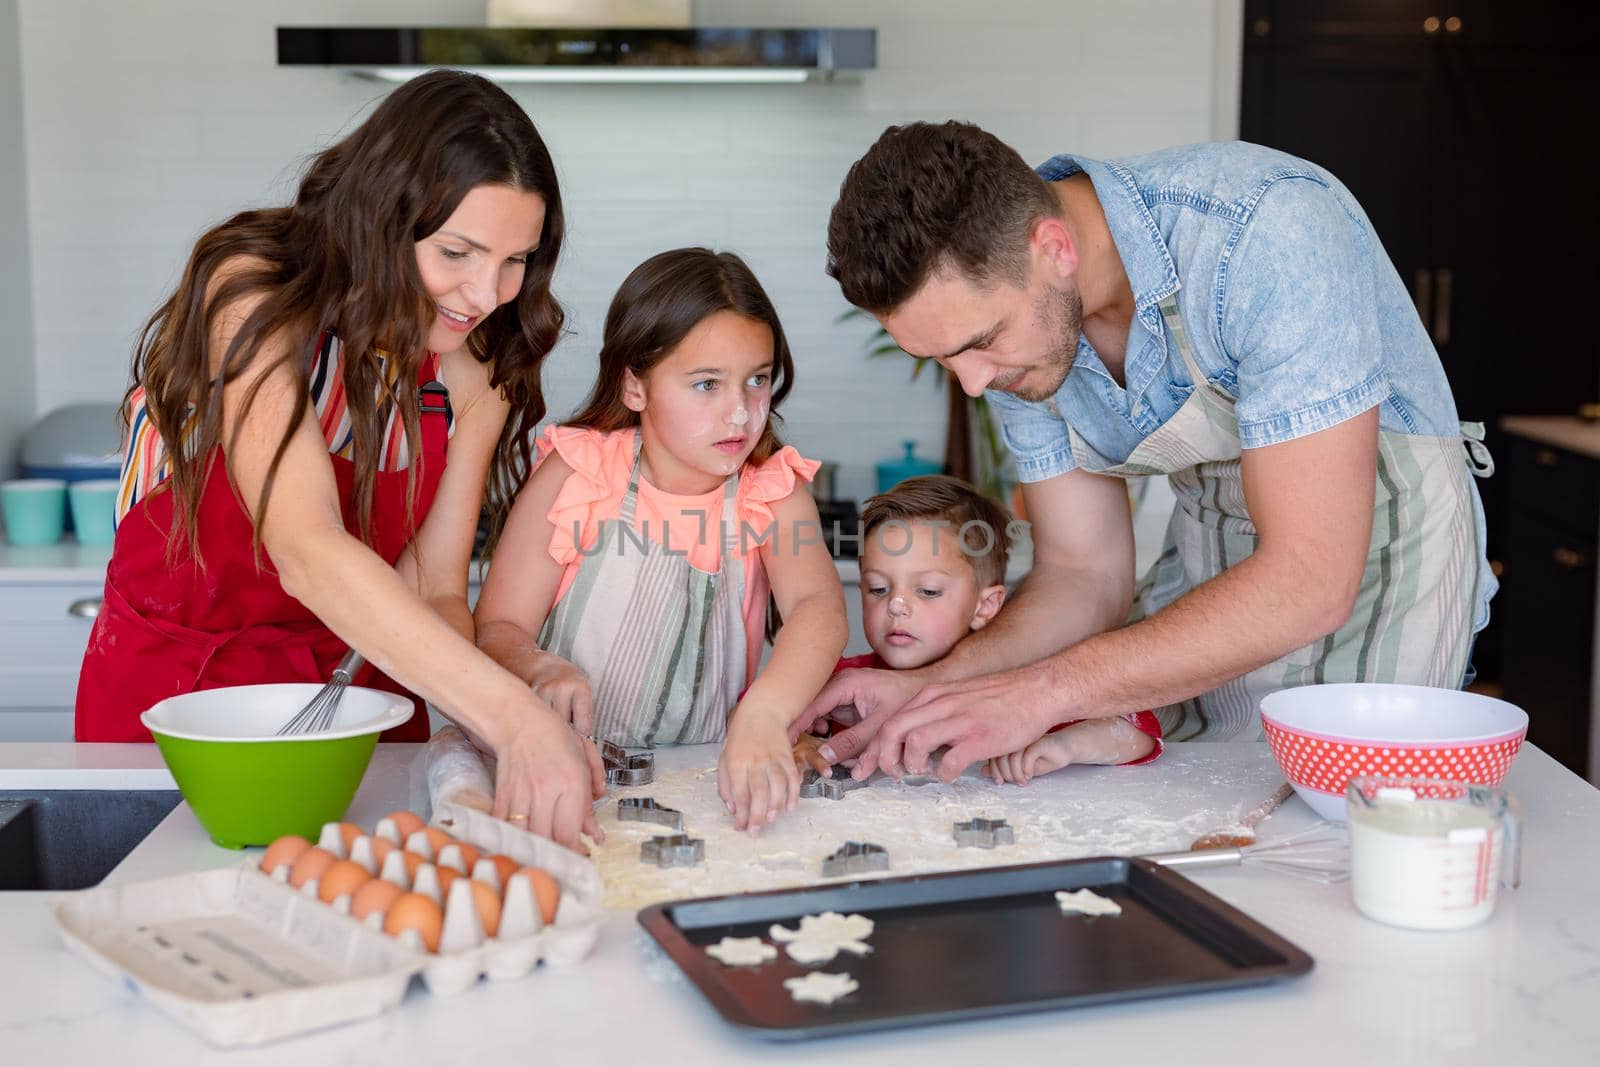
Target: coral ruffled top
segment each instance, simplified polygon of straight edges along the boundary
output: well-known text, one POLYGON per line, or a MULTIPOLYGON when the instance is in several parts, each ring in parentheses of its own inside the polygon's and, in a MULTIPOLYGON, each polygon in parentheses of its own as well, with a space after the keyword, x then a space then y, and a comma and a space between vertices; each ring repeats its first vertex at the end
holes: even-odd
MULTIPOLYGON (((600 522, 618 518, 632 468, 635 430, 604 432, 584 428, 550 426, 537 441, 537 461, 555 451, 572 470, 547 515, 553 527, 550 554, 564 569, 556 600, 566 595, 584 557, 579 550, 592 548, 598 538, 600 522)), ((743 611, 747 640, 747 684, 754 679, 762 652, 770 584, 759 550, 757 535, 740 538, 744 523, 756 531, 766 531, 776 519, 771 507, 794 493, 799 482, 811 482, 821 463, 802 457, 792 446, 786 446, 763 463, 744 466, 734 502, 736 514, 728 518, 730 540, 742 553, 745 570, 743 611)), ((690 565, 704 572, 716 572, 721 566, 720 526, 724 492, 721 486, 705 494, 684 496, 661 491, 640 477, 634 527, 654 544, 666 543, 674 552, 686 553, 690 565)))

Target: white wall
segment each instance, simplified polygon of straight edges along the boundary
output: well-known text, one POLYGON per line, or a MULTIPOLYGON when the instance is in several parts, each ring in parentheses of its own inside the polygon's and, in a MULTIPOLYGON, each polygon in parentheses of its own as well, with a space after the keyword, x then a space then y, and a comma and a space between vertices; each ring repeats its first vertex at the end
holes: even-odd
POLYGON ((0 478, 11 477, 15 470, 19 440, 34 416, 35 398, 32 308, 27 215, 28 211, 25 160, 18 8, 16 0, 0 0, 0 331, 4 331, 0 349, 0 478))
MULTIPOLYGON (((770 87, 540 87, 514 90, 546 136, 561 173, 570 221, 569 251, 557 280, 575 332, 551 357, 547 382, 553 413, 571 409, 588 385, 606 303, 627 270, 651 252, 692 242, 730 248, 746 256, 775 298, 799 360, 798 383, 785 408, 789 438, 808 454, 843 461, 842 489, 870 492, 872 461, 894 455, 900 439, 916 439, 925 456, 942 453, 943 400, 925 380, 908 386, 906 365, 861 357, 865 326, 834 324, 845 305, 823 270, 825 220, 843 173, 887 124, 961 117, 988 127, 1034 162, 1063 149, 1107 157, 1230 133, 1237 89, 1237 0, 695 0, 694 20, 707 25, 867 25, 879 29, 879 68, 853 84, 770 87)), ((19 3, 38 410, 121 395, 133 333, 173 282, 195 235, 233 210, 285 198, 305 157, 349 129, 382 90, 369 83, 326 71, 276 69, 273 28, 281 24, 469 24, 482 22, 483 0, 161 0, 5 0, 19 3)))

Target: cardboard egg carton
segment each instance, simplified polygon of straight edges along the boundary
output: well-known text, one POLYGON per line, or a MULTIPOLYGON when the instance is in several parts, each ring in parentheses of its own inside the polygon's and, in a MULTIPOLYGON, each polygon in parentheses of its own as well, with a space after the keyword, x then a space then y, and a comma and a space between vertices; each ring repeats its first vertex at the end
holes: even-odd
POLYGON ((219 1048, 259 1044, 377 1015, 401 1002, 411 977, 426 966, 427 956, 265 876, 248 865, 66 893, 50 909, 65 946, 219 1048))
MULTIPOLYGON (((427 953, 414 933, 393 938, 381 932, 381 913, 360 922, 349 914, 349 896, 322 903, 314 880, 297 889, 286 883, 287 869, 268 876, 252 860, 233 867, 63 894, 51 912, 65 946, 219 1048, 261 1044, 380 1014, 400 1003, 412 976, 420 974, 430 992, 449 995, 470 988, 481 977, 508 979, 525 976, 541 962, 562 966, 583 959, 595 945, 602 917, 603 885, 591 861, 474 810, 443 803, 435 811, 433 825, 489 854, 502 853, 524 866, 545 870, 563 889, 553 922, 544 925, 526 877, 511 877, 496 938, 485 938, 466 876, 456 879, 442 903, 446 914, 438 952, 427 953)), ((374 860, 370 838, 357 838, 347 851, 334 826, 323 831, 321 845, 425 895, 439 896, 438 865, 424 862, 412 878, 394 851, 387 873, 374 860)), ((493 864, 481 859, 471 873, 499 882, 493 864)), ((434 860, 459 863, 446 847, 434 860)))
MULTIPOLYGON (((603 885, 592 862, 558 845, 466 806, 444 803, 435 808, 432 825, 484 852, 469 871, 458 847, 447 844, 436 853, 422 830, 404 839, 386 819, 373 832, 425 860, 411 872, 397 849, 377 864, 368 838, 356 838, 347 852, 336 823, 325 826, 318 845, 342 859, 354 859, 376 876, 436 901, 445 911, 437 952, 427 953, 417 932, 406 931, 395 939, 424 955, 421 976, 431 993, 447 995, 467 990, 481 977, 499 980, 521 978, 542 962, 565 964, 582 959, 595 946, 602 917, 603 885), (562 887, 554 920, 544 923, 529 879, 514 873, 504 885, 488 856, 497 853, 510 857, 521 866, 542 869, 562 887), (496 936, 486 936, 468 878, 488 884, 504 897, 496 936), (439 867, 449 866, 460 875, 442 892, 439 867)), ((319 882, 311 879, 295 891, 288 887, 286 866, 264 877, 313 900, 318 900, 319 882)), ((381 933, 386 913, 375 911, 359 921, 381 933)), ((351 896, 343 895, 330 902, 332 910, 348 916, 351 896)))

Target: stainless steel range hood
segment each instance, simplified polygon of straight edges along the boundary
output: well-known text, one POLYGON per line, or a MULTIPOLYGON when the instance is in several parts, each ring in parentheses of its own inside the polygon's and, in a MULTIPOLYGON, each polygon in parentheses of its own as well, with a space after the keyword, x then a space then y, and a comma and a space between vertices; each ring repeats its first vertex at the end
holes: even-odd
POLYGON ((441 27, 435 28, 281 27, 277 29, 277 65, 329 67, 390 81, 403 81, 436 66, 469 69, 499 82, 803 82, 874 69, 876 34, 874 29, 617 28, 441 27))

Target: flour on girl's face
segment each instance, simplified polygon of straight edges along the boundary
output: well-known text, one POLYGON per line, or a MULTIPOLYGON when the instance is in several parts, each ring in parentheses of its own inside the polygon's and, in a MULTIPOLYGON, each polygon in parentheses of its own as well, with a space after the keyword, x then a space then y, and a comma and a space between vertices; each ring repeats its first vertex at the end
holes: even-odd
POLYGON ((770 412, 774 336, 766 324, 723 310, 699 322, 670 353, 654 365, 642 379, 646 400, 640 415, 647 460, 657 488, 683 495, 707 492, 722 480, 737 473, 755 448, 765 430, 770 412))

